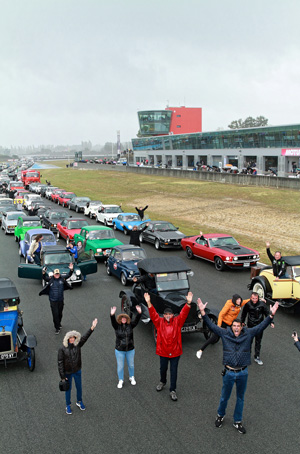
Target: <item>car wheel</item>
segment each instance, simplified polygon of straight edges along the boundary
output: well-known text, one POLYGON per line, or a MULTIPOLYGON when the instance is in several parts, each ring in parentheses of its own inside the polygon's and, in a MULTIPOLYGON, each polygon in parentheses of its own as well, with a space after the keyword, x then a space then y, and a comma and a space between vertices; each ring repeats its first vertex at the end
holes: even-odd
POLYGON ((127 295, 123 295, 121 301, 121 310, 125 313, 131 317, 132 313, 131 315, 130 303, 129 299, 127 295))
POLYGON ((156 239, 155 242, 155 247, 158 251, 160 248, 160 243, 158 239, 156 239))
POLYGON ((58 230, 57 235, 57 240, 61 239, 60 238, 60 234, 58 230))
POLYGON ((107 275, 111 276, 111 271, 108 263, 106 267, 107 275))
POLYGON ((153 336, 155 344, 157 343, 157 330, 155 326, 153 325, 155 324, 152 324, 153 330, 153 336))
POLYGON ((123 231, 124 235, 128 235, 128 231, 124 226, 123 231))
POLYGON ((139 238, 140 243, 143 243, 144 239, 143 240, 143 235, 144 234, 140 233, 139 238))
MULTIPOLYGON (((213 332, 209 330, 209 329, 205 323, 203 321, 203 326, 204 330, 203 333, 205 338, 208 339, 213 335, 213 332)), ((209 318, 213 323, 217 325, 218 320, 216 316, 212 314, 207 314, 209 318)), ((219 337, 218 339, 216 338, 212 343, 216 343, 219 341, 219 337)))
POLYGON ((254 292, 258 293, 259 297, 259 299, 265 299, 265 290, 263 286, 260 282, 256 282, 253 287, 253 292, 254 292))
POLYGON ((75 210, 77 214, 79 211, 79 210, 77 206, 76 206, 75 210))
POLYGON ((191 248, 189 247, 187 247, 186 250, 186 255, 188 259, 194 259, 194 255, 191 248))
POLYGON ((104 220, 104 225, 107 226, 108 226, 106 217, 104 220))
POLYGON ((71 206, 69 204, 68 209, 71 210, 71 206))
POLYGON ((114 230, 117 230, 117 227, 115 223, 113 225, 114 230))
POLYGON ((66 239, 67 245, 69 245, 70 239, 70 238, 68 235, 66 239))
POLYGON ((225 265, 223 261, 220 257, 219 258, 218 256, 214 258, 215 269, 218 271, 223 271, 225 269, 225 265))
POLYGON ((36 349, 27 347, 27 363, 28 367, 31 372, 35 369, 35 350, 36 349))
POLYGON ((89 215, 90 219, 94 218, 93 217, 92 212, 90 212, 89 215))
POLYGON ((22 251, 20 246, 19 249, 19 256, 22 257, 22 251))
POLYGON ((57 199, 57 204, 60 205, 59 199, 58 201, 57 199))
POLYGON ((127 279, 125 273, 122 272, 120 277, 121 283, 124 287, 125 286, 127 285, 127 279))

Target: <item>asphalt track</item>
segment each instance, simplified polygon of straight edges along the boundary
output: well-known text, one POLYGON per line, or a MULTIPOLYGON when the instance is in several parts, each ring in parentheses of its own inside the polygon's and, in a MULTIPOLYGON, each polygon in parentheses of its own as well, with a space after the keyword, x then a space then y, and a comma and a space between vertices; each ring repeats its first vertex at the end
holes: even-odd
MULTIPOLYGON (((18 250, 13 236, 6 236, 0 231, 0 275, 10 277, 16 284, 21 297, 25 331, 36 335, 38 342, 36 350, 36 370, 30 373, 25 362, 0 366, 1 416, 0 452, 32 454, 73 453, 133 454, 168 453, 231 453, 236 450, 248 453, 298 452, 299 448, 299 383, 300 357, 290 335, 295 328, 300 333, 299 318, 279 310, 275 320, 275 329, 268 328, 264 335, 261 355, 265 366, 250 365, 243 421, 248 433, 242 436, 231 426, 235 397, 230 401, 222 428, 216 429, 214 425, 222 383, 222 343, 208 347, 200 361, 194 355, 204 340, 202 333, 183 335, 183 354, 180 360, 177 389, 178 402, 171 402, 167 388, 158 394, 154 388, 159 380, 159 360, 156 355, 151 326, 140 323, 135 330, 135 375, 138 385, 130 386, 126 371, 124 389, 118 389, 114 348, 115 335, 109 320, 110 307, 115 304, 120 312, 119 292, 123 287, 116 278, 107 276, 104 266, 99 262, 97 274, 88 277, 81 287, 65 293, 65 304, 62 333, 55 337, 48 298, 37 296, 42 286, 38 281, 17 278, 18 250), (99 321, 97 328, 83 348, 83 399, 87 409, 82 413, 75 405, 75 394, 73 389, 73 416, 66 415, 64 396, 58 389, 57 352, 66 331, 74 328, 84 334, 96 316, 99 321)), ((239 292, 246 299, 248 294, 249 271, 234 271, 217 272, 211 264, 198 260, 188 261, 195 274, 190 281, 195 300, 198 296, 220 311, 226 299, 239 292)), ((177 255, 185 259, 184 251, 156 251, 151 245, 144 245, 148 256, 177 255)), ((129 238, 117 232, 117 237, 127 244, 129 238)))

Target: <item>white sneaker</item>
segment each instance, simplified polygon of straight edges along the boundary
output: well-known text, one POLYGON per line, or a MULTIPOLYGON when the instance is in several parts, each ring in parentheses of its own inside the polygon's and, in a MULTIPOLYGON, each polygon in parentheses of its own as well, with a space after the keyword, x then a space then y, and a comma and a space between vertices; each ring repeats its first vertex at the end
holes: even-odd
POLYGON ((202 350, 198 350, 196 353, 197 358, 200 359, 202 355, 203 351, 202 353, 202 350))
POLYGON ((254 358, 254 360, 257 364, 261 366, 262 364, 263 366, 263 361, 258 357, 256 358, 254 358))
POLYGON ((134 376, 130 377, 129 378, 130 383, 131 381, 131 385, 136 385, 136 381, 134 376))
POLYGON ((119 380, 117 387, 117 388, 121 389, 123 386, 124 381, 123 380, 119 380))

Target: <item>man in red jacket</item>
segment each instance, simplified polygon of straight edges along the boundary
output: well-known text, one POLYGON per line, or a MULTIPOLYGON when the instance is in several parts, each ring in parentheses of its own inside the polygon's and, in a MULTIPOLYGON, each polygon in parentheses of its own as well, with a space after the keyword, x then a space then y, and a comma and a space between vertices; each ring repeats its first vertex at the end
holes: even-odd
POLYGON ((187 302, 178 316, 174 316, 173 310, 167 307, 164 311, 163 317, 160 317, 151 303, 149 294, 145 292, 144 297, 148 306, 150 317, 157 331, 156 354, 160 356, 160 381, 156 388, 157 391, 161 391, 167 383, 166 375, 167 375, 168 364, 170 361, 170 396, 173 401, 177 401, 176 386, 178 365, 180 357, 182 353, 182 346, 181 329, 189 313, 193 297, 192 292, 189 292, 186 298, 187 302))

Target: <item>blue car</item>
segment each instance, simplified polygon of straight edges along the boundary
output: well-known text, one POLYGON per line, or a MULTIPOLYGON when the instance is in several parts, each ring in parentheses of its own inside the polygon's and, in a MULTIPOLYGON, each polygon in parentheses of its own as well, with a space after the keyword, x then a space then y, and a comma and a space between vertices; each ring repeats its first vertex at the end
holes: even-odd
POLYGON ((145 225, 151 221, 150 219, 142 220, 138 214, 134 213, 122 213, 112 220, 112 223, 114 230, 120 230, 126 235, 130 232, 135 225, 138 227, 141 226, 141 227, 145 225))
POLYGON ((21 240, 19 244, 19 254, 21 259, 22 255, 25 259, 26 263, 31 262, 33 261, 27 256, 31 244, 38 234, 42 234, 43 235, 42 246, 56 246, 57 242, 57 241, 54 234, 51 230, 40 228, 36 229, 29 230, 25 233, 24 240, 21 240))
POLYGON ((132 281, 133 277, 138 277, 140 274, 137 266, 138 262, 146 257, 145 251, 141 248, 137 246, 129 245, 116 246, 118 247, 113 248, 111 253, 107 260, 106 264, 107 274, 110 275, 114 275, 121 280, 122 285, 126 286, 128 282, 132 281))

